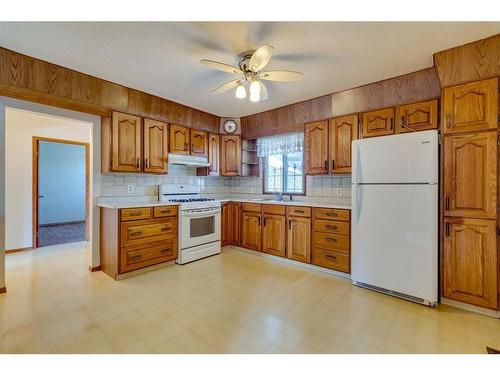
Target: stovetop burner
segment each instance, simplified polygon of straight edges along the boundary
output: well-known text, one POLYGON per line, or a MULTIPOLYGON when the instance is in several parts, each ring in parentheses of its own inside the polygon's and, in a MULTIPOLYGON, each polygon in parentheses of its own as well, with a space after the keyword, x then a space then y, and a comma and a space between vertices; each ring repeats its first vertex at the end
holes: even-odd
POLYGON ((214 201, 216 200, 213 198, 179 198, 177 199, 170 199, 167 201, 171 202, 180 203, 199 202, 214 201))

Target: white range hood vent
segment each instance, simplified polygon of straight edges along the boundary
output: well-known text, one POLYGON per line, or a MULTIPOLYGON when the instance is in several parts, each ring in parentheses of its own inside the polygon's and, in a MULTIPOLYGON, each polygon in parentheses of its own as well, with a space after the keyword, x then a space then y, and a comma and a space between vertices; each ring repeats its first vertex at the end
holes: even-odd
POLYGON ((200 157, 187 155, 183 155, 170 153, 168 155, 168 163, 171 164, 183 165, 197 167, 209 167, 211 163, 208 163, 208 159, 205 157, 200 157))

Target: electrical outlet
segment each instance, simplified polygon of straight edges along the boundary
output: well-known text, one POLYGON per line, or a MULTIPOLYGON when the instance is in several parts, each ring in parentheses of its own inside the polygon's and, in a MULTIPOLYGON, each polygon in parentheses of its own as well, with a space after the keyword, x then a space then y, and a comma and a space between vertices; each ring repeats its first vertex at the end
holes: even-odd
POLYGON ((130 185, 132 184, 128 185, 128 190, 127 190, 129 194, 135 193, 134 192, 134 185, 130 185))
POLYGON ((336 194, 337 196, 341 196, 342 194, 342 189, 340 188, 336 188, 336 194))

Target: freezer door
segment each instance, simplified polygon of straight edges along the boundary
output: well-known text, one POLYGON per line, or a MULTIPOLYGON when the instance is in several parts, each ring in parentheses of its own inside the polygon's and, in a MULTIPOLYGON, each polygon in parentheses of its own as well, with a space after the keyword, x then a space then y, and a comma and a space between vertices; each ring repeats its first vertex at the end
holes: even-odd
POLYGON ((352 230, 352 280, 359 282, 420 298, 432 302, 438 302, 438 185, 353 185, 352 230))
POLYGON ((411 133, 357 140, 353 141, 352 150, 352 183, 438 183, 438 135, 436 130, 411 133))

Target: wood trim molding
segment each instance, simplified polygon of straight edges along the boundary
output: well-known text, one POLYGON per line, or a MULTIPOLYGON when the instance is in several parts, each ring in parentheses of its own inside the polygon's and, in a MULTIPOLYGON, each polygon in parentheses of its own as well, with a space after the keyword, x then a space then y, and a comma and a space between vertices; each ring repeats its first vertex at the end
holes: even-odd
POLYGON ((108 116, 114 110, 152 119, 187 126, 196 129, 219 133, 220 120, 218 116, 159 97, 85 74, 54 64, 0 47, 0 95, 102 116, 108 116))
POLYGON ((0 294, 3 294, 7 292, 7 291, 6 287, 0 287, 0 294))
POLYGON ((20 248, 5 250, 5 253, 6 255, 11 254, 27 251, 34 250, 34 248, 32 247, 27 247, 23 248, 20 248))
POLYGON ((100 265, 98 266, 89 266, 89 271, 92 272, 96 272, 101 270, 101 266, 100 265))

